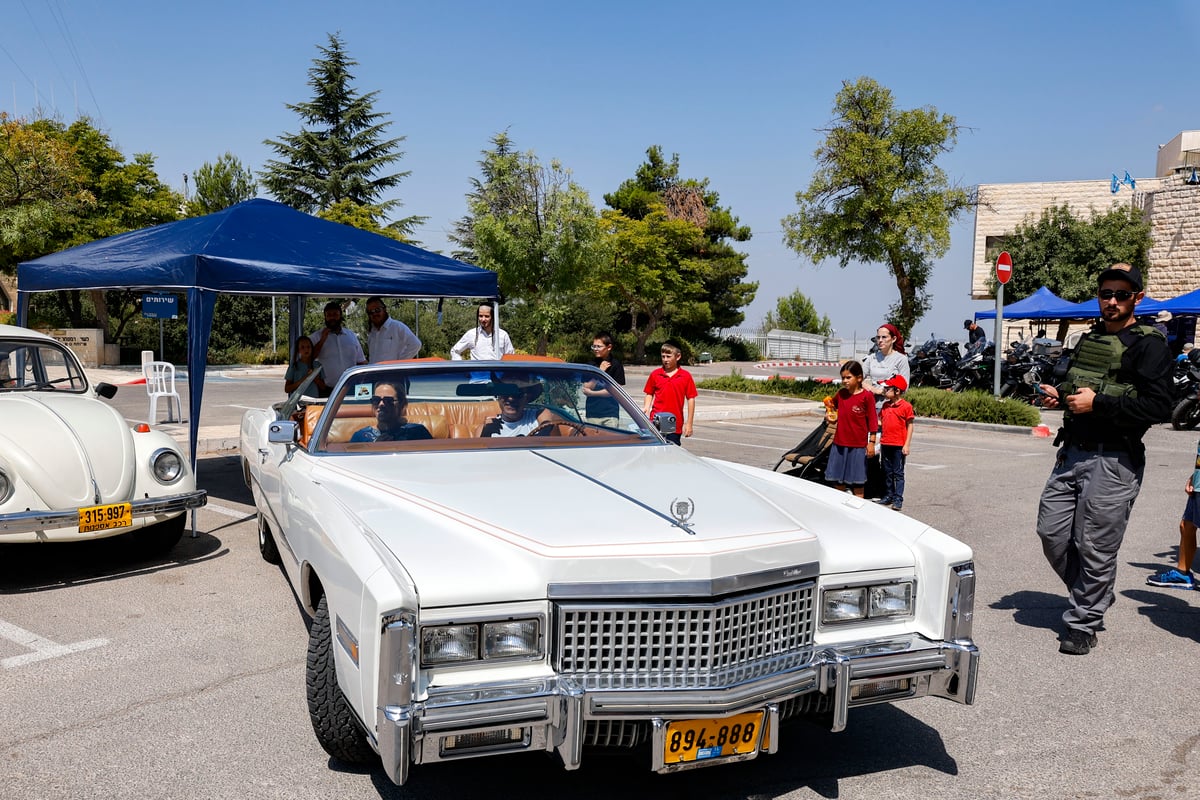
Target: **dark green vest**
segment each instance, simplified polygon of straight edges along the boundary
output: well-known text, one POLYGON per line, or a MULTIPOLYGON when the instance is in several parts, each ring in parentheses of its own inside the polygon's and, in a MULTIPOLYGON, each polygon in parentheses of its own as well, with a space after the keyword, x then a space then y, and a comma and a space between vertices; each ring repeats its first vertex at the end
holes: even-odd
MULTIPOLYGON (((1117 334, 1100 333, 1090 330, 1084 334, 1070 357, 1070 362, 1064 381, 1057 386, 1061 400, 1081 387, 1091 388, 1095 393, 1116 397, 1127 396, 1136 397, 1136 388, 1131 384, 1121 381, 1119 376, 1123 354, 1128 348, 1119 334, 1133 334, 1137 336, 1157 336, 1165 342, 1165 336, 1156 328, 1139 324, 1123 330, 1117 334)), ((1070 412, 1064 408, 1064 419, 1069 418, 1070 412)))

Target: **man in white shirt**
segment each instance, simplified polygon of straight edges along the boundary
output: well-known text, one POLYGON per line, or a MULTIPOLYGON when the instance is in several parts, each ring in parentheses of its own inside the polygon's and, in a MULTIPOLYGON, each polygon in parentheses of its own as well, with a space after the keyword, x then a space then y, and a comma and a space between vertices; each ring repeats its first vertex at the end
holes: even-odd
POLYGON ((389 316, 385 305, 380 297, 372 296, 366 302, 366 310, 369 322, 368 345, 371 363, 416 358, 423 344, 406 324, 389 316))
POLYGON ((502 329, 493 329, 493 311, 490 305, 485 304, 479 306, 477 313, 477 326, 465 333, 451 349, 451 360, 464 360, 464 353, 470 352, 467 358, 471 360, 498 360, 505 354, 511 354, 515 352, 508 334, 502 329))
POLYGON ((325 326, 311 334, 314 358, 319 358, 324 368, 324 379, 327 385, 334 386, 346 370, 354 365, 367 363, 358 336, 355 332, 343 327, 343 316, 340 304, 330 301, 324 308, 325 326))

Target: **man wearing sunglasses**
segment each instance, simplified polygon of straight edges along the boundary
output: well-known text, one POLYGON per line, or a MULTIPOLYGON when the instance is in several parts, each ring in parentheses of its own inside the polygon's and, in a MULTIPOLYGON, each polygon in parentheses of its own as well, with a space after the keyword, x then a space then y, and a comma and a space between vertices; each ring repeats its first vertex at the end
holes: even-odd
POLYGON ((1098 275, 1099 322, 1087 331, 1070 354, 1062 375, 1056 370, 1057 385, 1041 384, 1045 409, 1063 408, 1063 424, 1054 443, 1061 446, 1040 500, 1036 527, 1047 560, 1068 589, 1069 609, 1062 615, 1066 628, 1060 639, 1060 653, 1085 656, 1097 644, 1096 633, 1102 626, 1104 613, 1114 600, 1117 555, 1143 475, 1145 454, 1142 438, 1150 426, 1170 415, 1172 360, 1163 335, 1151 326, 1138 324, 1133 310, 1145 293, 1139 268, 1119 262, 1098 275))
POLYGON ((371 363, 417 358, 422 346, 421 341, 406 324, 389 316, 386 306, 380 296, 372 296, 366 302, 366 312, 368 316, 368 349, 371 363))
POLYGON ((377 425, 358 430, 351 438, 351 443, 382 441, 407 441, 432 439, 431 434, 425 426, 417 423, 409 423, 404 416, 407 408, 407 397, 401 383, 382 382, 375 385, 371 403, 377 425))

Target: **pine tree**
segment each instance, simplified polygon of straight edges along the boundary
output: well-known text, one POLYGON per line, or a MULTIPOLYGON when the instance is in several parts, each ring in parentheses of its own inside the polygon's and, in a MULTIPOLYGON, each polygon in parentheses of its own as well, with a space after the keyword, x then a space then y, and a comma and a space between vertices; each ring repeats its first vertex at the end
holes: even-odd
POLYGON ((354 77, 349 68, 358 64, 346 54, 341 37, 330 33, 328 46, 317 46, 321 53, 308 72, 313 99, 286 107, 298 114, 303 124, 298 134, 284 133, 276 140, 264 140, 279 157, 268 161, 260 176, 263 185, 276 199, 299 210, 320 215, 337 205, 340 218, 349 217, 347 203, 363 208, 373 224, 367 227, 385 227, 404 238, 427 218, 412 216, 386 223, 389 213, 403 204, 397 199, 382 199, 387 192, 397 186, 410 172, 382 173, 405 155, 399 148, 405 137, 384 138, 388 127, 387 114, 373 110, 377 91, 360 94, 353 86, 354 77))

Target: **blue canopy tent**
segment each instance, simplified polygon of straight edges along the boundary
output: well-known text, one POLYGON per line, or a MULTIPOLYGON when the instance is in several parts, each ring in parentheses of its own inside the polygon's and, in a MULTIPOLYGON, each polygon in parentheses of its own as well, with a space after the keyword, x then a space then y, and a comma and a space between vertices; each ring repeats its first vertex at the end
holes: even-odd
MULTIPOLYGON (((1167 300, 1158 301, 1154 311, 1166 310, 1175 315, 1200 315, 1200 288, 1167 300)), ((1143 301, 1137 308, 1141 312, 1147 301, 1143 301)))
POLYGON ((188 308, 189 440, 192 464, 195 468, 199 417, 216 294, 290 295, 292 342, 300 335, 305 295, 338 296, 366 294, 410 298, 499 298, 496 273, 372 233, 317 218, 271 200, 253 199, 212 214, 115 235, 18 265, 17 322, 26 325, 30 293, 68 289, 135 289, 187 291, 188 308))
MULTIPOLYGON (((1078 317, 1078 310, 1075 304, 1062 299, 1045 287, 1040 287, 1036 292, 1029 296, 1004 307, 1003 312, 1004 319, 1057 319, 1078 317)), ((996 315, 995 309, 976 312, 974 316, 976 320, 994 319, 996 315)), ((1087 316, 1096 316, 1095 301, 1092 301, 1093 305, 1092 313, 1087 316)))

